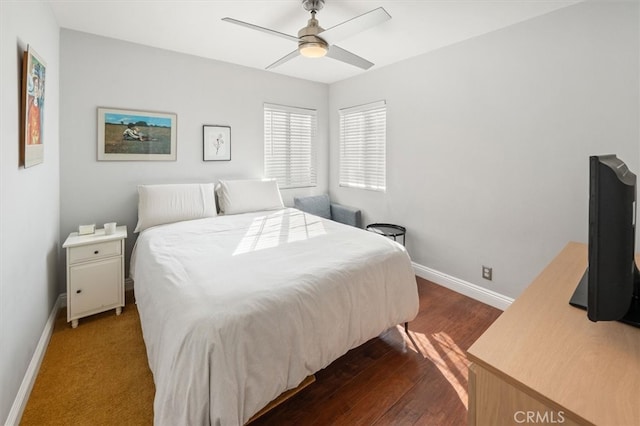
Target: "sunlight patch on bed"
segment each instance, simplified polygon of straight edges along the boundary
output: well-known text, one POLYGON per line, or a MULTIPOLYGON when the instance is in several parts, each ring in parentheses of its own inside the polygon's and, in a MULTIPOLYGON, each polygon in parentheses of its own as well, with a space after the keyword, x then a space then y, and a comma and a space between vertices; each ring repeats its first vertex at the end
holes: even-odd
POLYGON ((322 221, 311 217, 305 214, 291 214, 289 217, 289 228, 287 241, 292 242, 304 240, 326 234, 322 221))
POLYGON ((245 235, 232 255, 237 255, 260 250, 276 247, 281 244, 304 240, 326 234, 322 221, 313 219, 305 214, 298 212, 293 213, 283 210, 269 215, 256 217, 252 222, 245 235))
POLYGON ((466 357, 464 352, 451 338, 448 334, 442 332, 433 334, 429 336, 409 330, 409 337, 402 331, 403 338, 408 348, 420 354, 425 358, 429 359, 439 370, 445 379, 449 382, 463 404, 468 409, 468 395, 467 391, 469 362, 466 357))

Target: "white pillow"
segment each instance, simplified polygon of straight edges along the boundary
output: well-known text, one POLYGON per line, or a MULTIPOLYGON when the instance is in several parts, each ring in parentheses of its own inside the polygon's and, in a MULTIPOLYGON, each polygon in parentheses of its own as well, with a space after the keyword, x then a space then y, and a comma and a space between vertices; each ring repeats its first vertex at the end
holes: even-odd
POLYGON ((284 206, 276 180, 221 180, 217 188, 218 202, 221 212, 225 214, 235 214, 255 211, 280 209, 284 208, 284 206))
POLYGON ((139 198, 138 213, 138 222, 134 232, 140 232, 150 227, 162 224, 216 216, 215 196, 213 183, 207 184, 175 184, 153 185, 138 185, 139 198))

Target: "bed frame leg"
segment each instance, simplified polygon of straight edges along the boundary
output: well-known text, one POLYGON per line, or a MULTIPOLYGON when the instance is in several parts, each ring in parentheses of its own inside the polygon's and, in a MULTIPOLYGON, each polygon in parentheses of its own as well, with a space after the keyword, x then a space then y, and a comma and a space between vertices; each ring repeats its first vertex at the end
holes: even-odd
POLYGON ((404 325, 405 333, 408 334, 409 334, 408 331, 408 322, 405 322, 404 325))

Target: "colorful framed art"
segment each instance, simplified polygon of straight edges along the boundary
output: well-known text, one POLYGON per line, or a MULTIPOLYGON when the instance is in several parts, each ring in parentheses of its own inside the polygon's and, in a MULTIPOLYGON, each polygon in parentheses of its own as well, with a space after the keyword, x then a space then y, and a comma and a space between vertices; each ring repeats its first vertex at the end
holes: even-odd
POLYGON ((177 157, 177 115, 173 113, 151 112, 122 109, 107 108, 99 107, 98 112, 98 161, 175 161, 177 157))
POLYGON ((20 164, 27 168, 44 162, 44 121, 46 65, 44 61, 34 50, 30 45, 27 50, 23 55, 22 84, 22 116, 20 160, 20 164))

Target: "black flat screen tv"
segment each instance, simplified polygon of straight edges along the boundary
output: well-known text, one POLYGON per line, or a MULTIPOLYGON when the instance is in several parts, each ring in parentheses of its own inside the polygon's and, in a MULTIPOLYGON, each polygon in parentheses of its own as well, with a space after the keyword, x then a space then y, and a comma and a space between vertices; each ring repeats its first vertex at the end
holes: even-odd
POLYGON ((570 301, 571 305, 585 309, 590 321, 621 321, 640 328, 640 275, 635 260, 636 180, 636 176, 630 172, 626 164, 614 155, 590 156, 589 211, 588 254, 588 267, 570 301))

